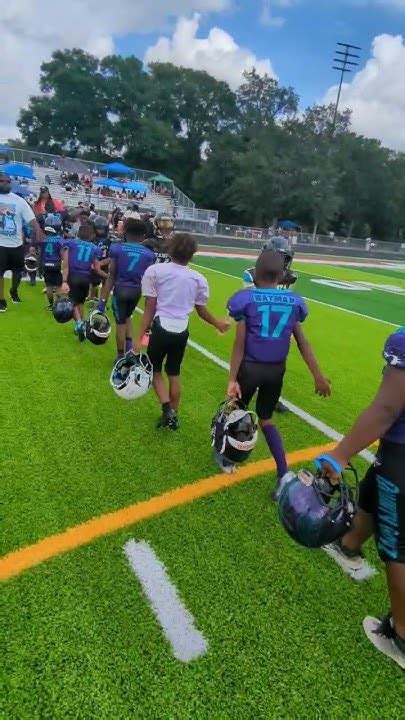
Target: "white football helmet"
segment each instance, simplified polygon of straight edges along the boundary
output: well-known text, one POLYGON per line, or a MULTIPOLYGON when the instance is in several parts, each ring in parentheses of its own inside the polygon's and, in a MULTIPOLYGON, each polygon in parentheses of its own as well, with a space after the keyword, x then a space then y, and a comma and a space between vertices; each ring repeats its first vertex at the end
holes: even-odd
POLYGON ((130 350, 122 359, 118 360, 112 372, 110 379, 110 384, 118 396, 126 400, 132 400, 137 399, 145 395, 152 385, 153 375, 153 368, 148 356, 146 353, 137 354, 130 350))

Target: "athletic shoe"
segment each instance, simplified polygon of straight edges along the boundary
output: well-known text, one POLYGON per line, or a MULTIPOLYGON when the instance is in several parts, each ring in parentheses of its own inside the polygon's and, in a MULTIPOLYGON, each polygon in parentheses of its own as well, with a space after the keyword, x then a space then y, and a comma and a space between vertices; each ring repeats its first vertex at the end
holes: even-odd
POLYGON ((360 551, 351 551, 350 549, 342 547, 341 541, 339 540, 331 544, 324 546, 323 549, 343 570, 347 574, 353 579, 357 581, 367 580, 377 574, 376 569, 371 566, 363 556, 360 551))
POLYGON ((236 465, 225 459, 222 455, 215 451, 214 454, 214 460, 217 465, 224 473, 229 474, 234 474, 236 471, 236 465))
POLYGON ((10 290, 10 297, 13 303, 15 304, 19 304, 22 302, 18 294, 18 291, 14 291, 10 290))
POLYGON ((364 619, 363 624, 363 628, 369 641, 373 644, 375 648, 398 664, 401 669, 405 671, 405 642, 399 638, 392 624, 391 614, 389 614, 381 620, 369 616, 364 619))
POLYGON ((171 408, 167 413, 163 413, 157 424, 157 429, 168 428, 174 431, 177 431, 179 427, 179 421, 175 411, 171 408))
POLYGON ((0 300, 0 312, 6 312, 7 310, 7 302, 4 298, 3 300, 0 300))
POLYGON ((86 340, 85 332, 84 323, 82 320, 80 323, 75 325, 74 329, 74 333, 78 338, 80 343, 86 340))
POLYGON ((275 490, 271 493, 271 499, 276 502, 278 502, 280 498, 281 494, 285 487, 295 476, 293 472, 289 471, 281 478, 278 478, 275 490))
POLYGON ((281 414, 284 413, 288 413, 289 411, 289 409, 280 401, 279 401, 276 406, 275 411, 281 414))

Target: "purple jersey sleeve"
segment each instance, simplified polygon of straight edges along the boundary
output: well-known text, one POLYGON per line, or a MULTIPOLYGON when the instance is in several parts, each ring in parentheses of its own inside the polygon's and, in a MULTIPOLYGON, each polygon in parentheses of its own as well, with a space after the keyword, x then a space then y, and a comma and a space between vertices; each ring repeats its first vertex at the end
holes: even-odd
POLYGON ((230 316, 237 321, 241 320, 246 319, 245 310, 248 303, 252 301, 252 293, 248 290, 240 290, 230 298, 227 305, 228 312, 230 316))
POLYGON ((303 298, 300 298, 299 310, 298 317, 298 322, 303 323, 306 319, 307 318, 309 313, 308 308, 303 298))

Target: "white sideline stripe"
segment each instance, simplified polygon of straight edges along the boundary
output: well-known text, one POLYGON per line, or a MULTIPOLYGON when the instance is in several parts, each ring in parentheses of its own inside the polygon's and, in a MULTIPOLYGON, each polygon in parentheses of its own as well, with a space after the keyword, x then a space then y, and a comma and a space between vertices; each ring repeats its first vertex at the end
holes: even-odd
MULTIPOLYGON (((377 318, 359 313, 342 307, 329 304, 306 296, 302 296, 305 300, 324 306, 363 318, 372 320, 380 323, 385 324, 391 327, 401 327, 397 324, 391 323, 387 321, 377 318)), ((238 280, 240 279, 242 283, 242 279, 237 276, 217 270, 207 266, 201 264, 193 263, 193 265, 224 276, 238 280)))
MULTIPOLYGON (((325 265, 346 267, 351 268, 376 268, 405 270, 405 263, 398 262, 380 261, 375 262, 353 258, 353 262, 348 258, 334 259, 330 256, 320 259, 319 254, 314 256, 295 254, 295 260, 300 263, 325 265)), ((230 253, 228 252, 199 250, 196 254, 198 256, 204 256, 222 258, 245 259, 257 259, 260 250, 256 250, 256 254, 249 250, 243 252, 233 248, 234 252, 230 253)))
MULTIPOLYGON (((287 406, 290 411, 308 424, 324 434, 326 436, 335 441, 340 442, 345 435, 337 431, 297 406, 281 397, 282 402, 287 406)), ((229 372, 230 364, 223 360, 205 348, 189 338, 188 345, 223 369, 229 372)), ((358 454, 370 463, 374 463, 375 457, 369 450, 363 450, 358 454)), ((143 315, 143 312, 140 308, 136 308, 136 311, 143 315)))
POLYGON ((187 663, 200 657, 208 651, 208 643, 202 634, 196 629, 194 618, 184 605, 178 594, 175 586, 171 581, 163 564, 159 559, 150 545, 144 541, 129 540, 124 547, 124 551, 132 570, 137 577, 154 614, 164 634, 170 645, 177 660, 187 663))

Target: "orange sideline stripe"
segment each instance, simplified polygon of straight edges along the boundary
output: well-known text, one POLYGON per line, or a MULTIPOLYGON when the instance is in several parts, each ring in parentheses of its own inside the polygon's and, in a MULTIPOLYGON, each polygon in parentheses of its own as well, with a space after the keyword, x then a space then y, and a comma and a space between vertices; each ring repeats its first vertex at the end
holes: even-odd
MULTIPOLYGON (((274 460, 263 460, 244 466, 232 475, 218 474, 172 490, 151 498, 89 520, 59 533, 43 539, 33 544, 11 552, 0 559, 0 580, 6 580, 49 559, 89 543, 96 539, 132 525, 176 507, 187 504, 195 500, 248 479, 273 470, 276 468, 274 460)), ((331 450, 337 443, 330 443, 326 445, 296 451, 289 454, 287 460, 290 466, 305 461, 313 460, 318 454, 331 450)))

